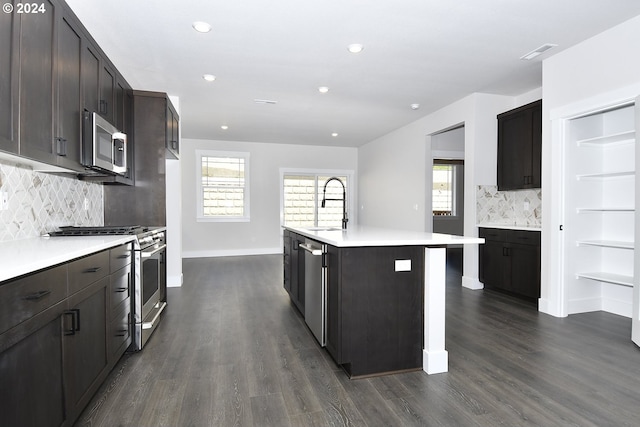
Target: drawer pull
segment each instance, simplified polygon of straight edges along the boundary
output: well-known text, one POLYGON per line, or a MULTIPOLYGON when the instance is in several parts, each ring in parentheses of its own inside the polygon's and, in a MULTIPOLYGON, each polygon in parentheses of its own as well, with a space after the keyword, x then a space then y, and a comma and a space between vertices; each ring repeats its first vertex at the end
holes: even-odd
POLYGON ((123 254, 125 255, 121 255, 116 258, 120 259, 126 259, 130 257, 132 255, 128 254, 123 254))
POLYGON ((103 268, 101 267, 91 267, 93 268, 89 268, 84 271, 86 273, 95 273, 101 270, 103 268))
POLYGON ((119 287, 121 288, 117 288, 115 292, 118 293, 122 293, 127 291, 129 289, 125 287, 119 287))
POLYGON ((126 329, 116 331, 119 332, 115 334, 115 336, 122 337, 126 336, 128 332, 128 330, 126 329))
POLYGON ((50 294, 52 292, 49 290, 43 290, 26 296, 25 299, 31 301, 36 301, 50 294))

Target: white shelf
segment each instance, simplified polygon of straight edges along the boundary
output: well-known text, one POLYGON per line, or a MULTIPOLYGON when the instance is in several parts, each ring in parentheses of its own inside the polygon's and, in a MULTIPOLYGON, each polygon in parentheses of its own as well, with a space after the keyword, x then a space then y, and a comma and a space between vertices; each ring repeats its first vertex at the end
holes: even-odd
POLYGON ((584 174, 576 175, 576 180, 590 179, 594 179, 601 180, 599 179, 622 178, 629 178, 635 176, 635 171, 621 171, 617 172, 607 172, 588 174, 584 174))
POLYGON ((600 136, 586 139, 578 140, 577 142, 578 146, 599 146, 615 144, 635 143, 635 133, 634 129, 629 131, 623 132, 615 134, 600 136))
POLYGON ((583 278, 603 282, 615 284, 629 287, 633 287, 633 277, 629 276, 602 272, 587 272, 583 273, 578 273, 575 275, 579 278, 583 278))
POLYGON ((623 212, 621 213, 628 212, 635 212, 635 209, 631 207, 614 207, 606 208, 577 208, 577 213, 607 213, 609 212, 614 213, 623 212))
POLYGON ((585 240, 583 241, 578 241, 577 244, 579 246, 591 246, 611 248, 626 249, 634 250, 634 242, 626 241, 601 240, 585 240))

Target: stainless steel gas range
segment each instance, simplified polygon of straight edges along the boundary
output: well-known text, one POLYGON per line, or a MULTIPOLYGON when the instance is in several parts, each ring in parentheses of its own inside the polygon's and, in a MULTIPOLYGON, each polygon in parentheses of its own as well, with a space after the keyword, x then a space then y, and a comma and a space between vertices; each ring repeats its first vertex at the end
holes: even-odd
POLYGON ((57 231, 49 233, 50 236, 81 236, 104 235, 134 235, 133 248, 133 287, 132 291, 133 339, 130 350, 137 351, 142 349, 159 323, 163 310, 167 307, 166 296, 166 227, 118 226, 101 226, 99 227, 62 227, 57 231))

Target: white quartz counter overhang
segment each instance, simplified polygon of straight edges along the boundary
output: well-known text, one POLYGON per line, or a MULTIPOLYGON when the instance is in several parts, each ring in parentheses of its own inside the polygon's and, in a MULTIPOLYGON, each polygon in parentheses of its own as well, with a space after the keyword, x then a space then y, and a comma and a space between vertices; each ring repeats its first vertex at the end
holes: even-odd
POLYGON ((385 246, 420 246, 435 247, 465 244, 476 244, 485 243, 483 238, 404 230, 359 226, 350 227, 345 230, 317 230, 301 227, 291 227, 285 226, 284 228, 309 238, 337 247, 362 247, 385 246))
POLYGON ((0 282, 14 278, 76 259, 91 254, 135 240, 135 236, 128 235, 124 236, 120 235, 112 236, 100 236, 56 237, 38 237, 6 242, 0 242, 0 282))

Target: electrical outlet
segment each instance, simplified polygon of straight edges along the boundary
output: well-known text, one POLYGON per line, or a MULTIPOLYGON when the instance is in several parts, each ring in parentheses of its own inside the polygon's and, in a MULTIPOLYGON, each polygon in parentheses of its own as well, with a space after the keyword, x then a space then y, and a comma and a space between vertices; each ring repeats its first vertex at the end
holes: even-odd
POLYGON ((530 204, 527 200, 526 202, 525 200, 523 208, 525 212, 530 210, 530 204))
POLYGON ((88 211, 90 208, 90 203, 88 199, 88 198, 85 197, 84 199, 84 203, 83 207, 85 211, 88 211))
POLYGON ((4 211, 9 209, 8 196, 8 192, 6 191, 0 191, 0 211, 4 211))

